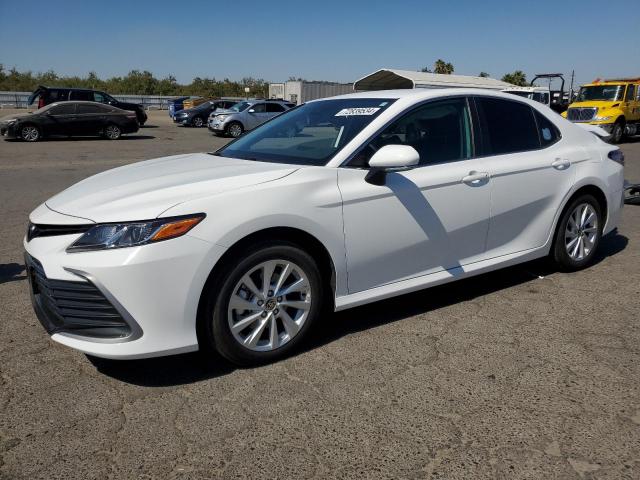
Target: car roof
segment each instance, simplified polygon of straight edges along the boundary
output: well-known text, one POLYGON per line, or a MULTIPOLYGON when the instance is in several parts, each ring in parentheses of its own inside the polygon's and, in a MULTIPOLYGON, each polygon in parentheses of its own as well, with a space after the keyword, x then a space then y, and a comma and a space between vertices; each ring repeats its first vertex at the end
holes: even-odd
POLYGON ((311 102, 334 99, 356 99, 360 98, 383 99, 406 99, 410 101, 418 101, 451 96, 458 96, 463 95, 468 96, 479 95, 501 97, 509 100, 513 100, 513 95, 494 90, 475 88, 416 88, 414 89, 405 89, 383 90, 356 92, 348 94, 308 101, 311 102))

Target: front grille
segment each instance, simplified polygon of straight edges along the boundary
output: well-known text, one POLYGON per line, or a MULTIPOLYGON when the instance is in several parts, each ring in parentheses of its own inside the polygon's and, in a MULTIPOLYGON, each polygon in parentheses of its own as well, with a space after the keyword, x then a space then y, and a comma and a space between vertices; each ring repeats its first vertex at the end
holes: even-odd
POLYGON ((131 334, 131 328, 116 309, 95 285, 88 281, 69 281, 48 279, 41 264, 37 259, 27 255, 27 265, 34 307, 42 324, 50 334, 63 332, 72 333, 82 336, 108 339, 126 337, 131 334))
POLYGON ((84 233, 94 226, 96 224, 74 225, 56 225, 34 224, 29 222, 27 233, 27 242, 28 242, 35 238, 40 237, 76 234, 84 233))
POLYGON ((569 108, 567 112, 567 119, 574 122, 581 122, 588 121, 592 120, 595 116, 597 112, 597 108, 590 107, 588 108, 569 108))

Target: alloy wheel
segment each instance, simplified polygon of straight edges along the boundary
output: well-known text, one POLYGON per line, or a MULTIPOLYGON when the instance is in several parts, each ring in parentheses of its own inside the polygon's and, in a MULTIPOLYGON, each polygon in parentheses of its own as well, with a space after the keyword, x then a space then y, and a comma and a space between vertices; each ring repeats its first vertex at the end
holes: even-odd
POLYGON ((197 118, 194 118, 193 123, 195 127, 202 127, 203 123, 203 122, 202 118, 198 117, 195 117, 197 118))
POLYGON ((309 315, 312 299, 310 283, 307 276, 301 267, 288 260, 277 259, 260 263, 247 271, 235 285, 228 303, 228 325, 235 340, 241 345, 250 350, 263 352, 275 350, 292 340, 301 330, 309 315))
POLYGON ((593 206, 588 203, 581 203, 573 210, 568 219, 564 235, 566 252, 573 261, 581 261, 590 256, 594 248, 598 233, 598 216, 593 206))
POLYGON ((120 135, 120 129, 115 125, 108 125, 105 130, 105 135, 110 139, 118 139, 120 135))
POLYGON ((37 128, 33 126, 24 126, 21 130, 21 136, 23 140, 32 142, 38 140, 39 136, 39 132, 37 128))
POLYGON ((235 123, 229 127, 229 132, 231 136, 235 138, 239 137, 242 133, 242 128, 239 124, 235 123))

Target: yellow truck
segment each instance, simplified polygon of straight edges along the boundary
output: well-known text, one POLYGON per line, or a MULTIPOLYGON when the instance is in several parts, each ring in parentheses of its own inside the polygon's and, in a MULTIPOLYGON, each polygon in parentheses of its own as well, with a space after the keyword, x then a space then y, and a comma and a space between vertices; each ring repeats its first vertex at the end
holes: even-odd
POLYGON ((620 143, 625 136, 632 136, 640 133, 640 77, 636 78, 628 78, 600 80, 581 86, 578 94, 574 101, 562 115, 569 120, 576 123, 586 123, 600 127, 609 132, 611 143, 620 143))

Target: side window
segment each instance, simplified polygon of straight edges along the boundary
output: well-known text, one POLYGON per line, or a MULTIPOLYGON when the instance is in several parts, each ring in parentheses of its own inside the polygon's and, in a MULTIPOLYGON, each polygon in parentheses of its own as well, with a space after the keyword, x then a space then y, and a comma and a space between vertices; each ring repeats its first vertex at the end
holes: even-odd
POLYGON ((266 112, 266 105, 263 103, 259 104, 256 104, 250 107, 254 112, 252 113, 262 113, 266 112))
POLYGON ((560 138, 560 133, 556 126, 546 117, 540 113, 536 110, 534 110, 535 117, 539 134, 541 144, 543 148, 551 145, 557 142, 560 138))
POLYGON ((77 114, 92 114, 105 113, 110 110, 100 105, 82 104, 78 105, 77 114))
POLYGON ((532 108, 523 103, 496 98, 482 97, 476 97, 476 102, 483 127, 483 155, 498 155, 540 149, 540 142, 532 108))
POLYGON ((282 105, 274 103, 267 103, 266 106, 266 111, 269 113, 279 113, 284 111, 285 109, 282 105))
POLYGON ((420 165, 425 165, 471 158, 472 154, 472 146, 471 125, 468 104, 466 98, 453 98, 445 100, 431 102, 419 107, 408 113, 393 123, 375 138, 350 162, 350 166, 359 167, 365 167, 373 153, 386 145, 395 144, 412 146, 420 154, 420 165))
POLYGON ((76 105, 72 103, 62 103, 62 104, 52 107, 50 111, 52 115, 70 115, 75 114, 75 107, 76 105))
POLYGON ((60 101, 64 101, 68 100, 69 90, 63 89, 48 89, 46 92, 47 99, 47 103, 54 103, 60 101))
POLYGON ((93 96, 92 92, 88 91, 76 90, 72 90, 70 96, 70 100, 89 101, 93 101, 93 96))
POLYGON ((102 93, 98 92, 93 92, 93 101, 100 103, 108 103, 108 99, 102 93))
POLYGON ((633 101, 635 96, 634 94, 635 92, 635 86, 631 84, 629 84, 627 88, 627 91, 625 99, 627 101, 633 101))

